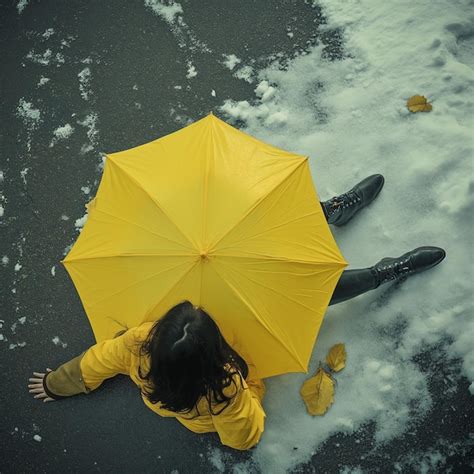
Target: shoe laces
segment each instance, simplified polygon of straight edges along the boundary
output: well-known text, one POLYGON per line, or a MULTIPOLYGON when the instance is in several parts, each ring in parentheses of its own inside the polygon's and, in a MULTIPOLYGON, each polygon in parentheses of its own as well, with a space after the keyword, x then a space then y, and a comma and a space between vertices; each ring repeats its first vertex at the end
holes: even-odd
POLYGON ((346 193, 336 196, 327 201, 328 207, 328 217, 339 211, 345 208, 351 207, 353 205, 360 202, 361 198, 356 192, 351 190, 346 193))
POLYGON ((396 279, 400 281, 405 281, 410 273, 412 272, 413 268, 409 257, 402 260, 398 260, 392 263, 378 266, 376 268, 378 272, 382 272, 383 275, 381 279, 380 283, 390 280, 396 279))

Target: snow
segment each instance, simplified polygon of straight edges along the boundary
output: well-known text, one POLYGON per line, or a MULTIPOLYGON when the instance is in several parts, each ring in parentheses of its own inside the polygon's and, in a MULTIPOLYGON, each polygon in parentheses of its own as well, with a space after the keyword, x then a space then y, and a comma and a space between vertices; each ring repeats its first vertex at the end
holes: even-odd
POLYGON ((210 450, 207 457, 211 464, 216 468, 218 472, 225 472, 225 465, 223 461, 223 457, 225 457, 225 455, 220 449, 216 448, 210 450))
POLYGON ((50 78, 49 78, 42 76, 41 77, 38 83, 37 84, 38 87, 40 87, 44 85, 45 84, 50 81, 50 78))
POLYGON ((89 100, 89 95, 92 93, 90 85, 91 77, 91 71, 89 67, 85 67, 82 71, 78 73, 79 81, 80 82, 79 86, 82 98, 85 100, 89 100))
POLYGON ((269 85, 268 81, 264 80, 265 81, 261 81, 254 91, 256 95, 260 98, 261 102, 265 102, 272 98, 276 90, 275 88, 269 85))
POLYGON ((4 213, 4 209, 3 205, 0 205, 0 217, 3 217, 4 213))
POLYGON ((197 52, 202 53, 212 53, 212 51, 205 42, 196 37, 191 28, 185 22, 182 15, 183 11, 182 7, 179 3, 172 0, 145 0, 144 4, 152 10, 154 14, 160 17, 167 23, 176 40, 179 47, 189 53, 193 53, 197 52))
POLYGON ((249 65, 245 65, 236 71, 234 74, 235 77, 241 79, 245 80, 247 82, 252 83, 254 79, 253 79, 252 75, 254 74, 253 68, 249 65))
POLYGON ((73 132, 74 128, 68 123, 63 126, 58 128, 53 132, 54 136, 58 138, 64 139, 68 138, 73 132))
POLYGON ((54 33, 55 35, 55 30, 53 28, 49 28, 45 30, 45 31, 42 35, 45 39, 49 39, 54 33))
POLYGON ((31 150, 32 134, 34 130, 38 128, 39 124, 42 120, 41 117, 41 113, 39 109, 34 108, 32 103, 27 101, 22 97, 20 99, 16 110, 15 115, 21 119, 26 129, 26 147, 29 153, 31 150))
POLYGON ((54 55, 51 49, 47 48, 43 53, 36 53, 34 49, 28 52, 26 58, 30 60, 34 63, 46 66, 54 64, 58 67, 62 64, 66 62, 63 54, 59 52, 54 55))
POLYGON ((28 4, 29 0, 20 0, 17 4, 17 10, 20 15, 28 4))
POLYGON ((84 194, 89 194, 90 192, 90 187, 88 186, 83 186, 82 185, 81 190, 84 194))
MULTIPOLYGON (((267 472, 284 473, 309 460, 314 451, 336 433, 354 433, 370 420, 375 420, 374 446, 379 446, 404 434, 423 419, 433 406, 429 385, 430 367, 418 367, 412 356, 448 338, 446 359, 462 358, 462 374, 472 381, 468 390, 474 395, 474 365, 472 303, 472 226, 469 221, 474 201, 474 181, 472 173, 473 85, 473 23, 465 12, 468 1, 448 5, 424 0, 410 4, 403 2, 320 0, 328 24, 319 26, 320 31, 342 28, 348 57, 331 63, 322 57, 322 44, 313 47, 290 62, 287 70, 280 70, 276 64, 258 71, 233 54, 224 54, 222 63, 231 75, 255 85, 252 99, 236 101, 223 97, 218 112, 225 121, 243 123, 243 131, 276 146, 310 157, 309 163, 319 198, 326 199, 345 191, 369 174, 382 173, 387 181, 378 199, 343 228, 331 228, 350 269, 372 265, 385 256, 396 256, 424 244, 445 247, 447 256, 440 266, 413 277, 399 287, 388 284, 355 299, 328 308, 307 373, 287 374, 266 379, 267 391, 263 404, 267 414, 265 432, 258 446, 250 453, 251 461, 267 472), (313 374, 334 342, 345 342, 348 357, 346 369, 336 374, 335 402, 324 417, 310 417, 298 392, 303 382, 313 374), (424 95, 433 105, 432 112, 412 114, 406 109, 406 99, 415 94, 424 95), (400 323, 404 330, 396 336, 390 328, 400 323)), ((180 3, 145 0, 144 5, 169 25, 180 47, 193 52, 194 45, 207 52, 205 44, 197 42, 182 18, 183 8, 180 3)), ((417 453, 399 463, 400 473, 417 464, 419 473, 443 467, 445 448, 437 447, 430 451, 417 453)), ((29 151, 32 133, 42 120, 42 113, 29 97, 21 97, 16 112, 27 130, 29 151)), ((77 123, 87 129, 88 142, 80 149, 83 154, 98 147, 98 112, 92 111, 77 123)), ((47 49, 39 54, 31 49, 26 58, 42 66, 64 63, 64 56, 47 49)), ((219 448, 212 448, 207 457, 217 470, 223 473, 234 458, 219 448)), ((78 73, 80 94, 85 101, 90 97, 91 68, 85 67, 78 73)), ((198 74, 189 58, 186 77, 190 79, 198 74)), ((70 136, 66 125, 57 129, 58 139, 70 136)), ((74 221, 75 229, 82 230, 88 214, 74 221)), ((175 120, 188 121, 187 110, 180 108, 175 120)), ((234 466, 234 472, 246 472, 247 462, 234 466)), ((19 14, 29 2, 20 0, 17 6, 19 14)), ((56 345, 68 346, 56 336, 51 341, 56 345)), ((340 472, 363 472, 357 466, 340 472)), ((38 88, 50 80, 41 75, 38 88)), ((25 186, 28 168, 20 172, 25 186)), ((6 267, 10 260, 5 254, 1 262, 6 267)), ((103 169, 106 157, 102 154, 99 169, 103 169)), ((23 347, 26 343, 10 344, 10 348, 23 347)), ((72 242, 64 251, 65 256, 73 246, 72 242)), ((91 65, 91 57, 80 62, 91 65)), ((80 189, 88 195, 89 186, 80 189)), ((62 222, 71 218, 63 213, 62 222)))
POLYGON ((74 127, 73 127, 68 123, 67 123, 63 126, 59 127, 52 132, 54 136, 50 143, 50 147, 54 146, 59 140, 63 140, 66 139, 70 137, 74 131, 74 127))
POLYGON ((54 265, 51 269, 51 272, 52 276, 55 276, 55 267, 54 265))
POLYGON ((80 151, 82 155, 94 149, 98 142, 98 136, 99 132, 97 128, 98 116, 97 112, 90 112, 82 121, 78 120, 77 123, 87 128, 87 134, 89 141, 89 143, 83 145, 80 151))
POLYGON ((97 168, 102 174, 104 169, 106 160, 106 155, 102 153, 101 153, 100 157, 100 161, 97 168))
POLYGON ((0 170, 0 182, 1 184, 4 180, 4 175, 3 171, 0 170))
POLYGON ((228 69, 233 70, 233 69, 236 65, 237 64, 241 62, 241 60, 234 54, 223 54, 225 61, 223 61, 223 63, 228 69))
POLYGON ((195 67, 189 60, 187 63, 188 64, 188 68, 186 76, 188 79, 196 76, 197 74, 195 67))
POLYGON ((75 226, 77 230, 82 231, 82 229, 88 217, 88 213, 86 212, 83 216, 75 221, 75 226))
POLYGON ((14 269, 16 272, 20 270, 22 267, 23 266, 18 263, 16 263, 14 269))
POLYGON ((23 342, 15 344, 16 343, 11 343, 9 346, 9 350, 15 349, 17 347, 24 347, 26 346, 26 342, 24 340, 23 342))
MULTIPOLYGON (((263 403, 267 415, 265 431, 251 458, 268 472, 282 473, 310 459, 311 453, 336 432, 354 433, 370 419, 376 422, 374 442, 377 447, 399 436, 421 421, 433 405, 428 384, 430 367, 420 367, 412 361, 413 356, 450 336, 453 342, 446 345, 446 359, 463 359, 462 374, 474 380, 472 269, 472 209, 474 202, 474 180, 472 172, 473 87, 472 60, 464 51, 472 51, 474 29, 461 2, 449 5, 423 1, 414 3, 396 2, 324 0, 320 3, 328 20, 327 29, 342 27, 350 57, 332 62, 323 59, 320 44, 292 61, 286 71, 272 65, 256 73, 255 100, 240 101, 224 100, 220 108, 223 120, 244 122, 243 131, 273 145, 310 157, 310 169, 321 201, 345 191, 370 174, 382 173, 386 184, 373 204, 359 213, 345 228, 331 228, 350 269, 373 265, 384 256, 397 256, 422 245, 444 247, 448 257, 437 267, 411 277, 393 292, 390 283, 354 299, 328 308, 311 360, 308 374, 287 374, 266 379, 267 393, 263 403), (303 382, 313 374, 333 343, 344 341, 348 357, 346 368, 338 374, 334 404, 323 417, 310 417, 298 392, 303 382), (425 95, 433 105, 432 112, 412 114, 406 109, 406 99, 415 94, 425 95), (403 322, 404 330, 396 337, 390 327, 403 322)), ((422 471, 440 462, 436 451, 417 460, 422 471)), ((218 468, 222 460, 215 452, 210 461, 218 468)))
POLYGON ((171 0, 168 6, 158 0, 145 0, 145 5, 153 10, 156 14, 160 16, 168 23, 175 23, 177 14, 183 13, 182 6, 178 3, 171 0))
POLYGON ((35 53, 34 50, 29 51, 26 57, 32 61, 38 64, 45 65, 49 65, 52 56, 52 52, 49 48, 45 50, 43 54, 35 53))
POLYGON ((34 440, 40 442, 41 442, 42 438, 40 435, 35 434, 33 437, 34 440))
POLYGON ((20 171, 20 175, 25 185, 27 184, 26 178, 26 174, 28 173, 29 168, 27 167, 20 171))
POLYGON ((39 109, 34 109, 32 102, 27 102, 24 98, 20 98, 19 103, 16 114, 24 121, 25 125, 35 128, 41 119, 41 113, 39 109))
POLYGON ((74 242, 70 244, 63 250, 63 256, 67 255, 73 246, 74 244, 74 242))
POLYGON ((58 336, 54 336, 56 337, 52 338, 52 342, 56 345, 62 345, 63 348, 67 347, 67 343, 61 341, 59 337, 58 336))

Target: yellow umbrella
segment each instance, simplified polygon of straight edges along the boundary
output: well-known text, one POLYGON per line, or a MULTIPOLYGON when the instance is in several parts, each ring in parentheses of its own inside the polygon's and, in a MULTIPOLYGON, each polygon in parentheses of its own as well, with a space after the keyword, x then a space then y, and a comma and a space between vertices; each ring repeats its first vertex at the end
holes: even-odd
POLYGON ((88 204, 88 218, 75 244, 62 262, 72 278, 91 324, 97 342, 113 337, 118 330, 158 319, 171 307, 185 299, 207 311, 216 322, 229 344, 257 367, 258 376, 262 378, 290 372, 306 372, 316 338, 333 291, 347 263, 341 254, 325 219, 311 176, 308 157, 289 152, 263 142, 233 127, 211 114, 175 132, 140 146, 108 155, 96 197, 88 204))

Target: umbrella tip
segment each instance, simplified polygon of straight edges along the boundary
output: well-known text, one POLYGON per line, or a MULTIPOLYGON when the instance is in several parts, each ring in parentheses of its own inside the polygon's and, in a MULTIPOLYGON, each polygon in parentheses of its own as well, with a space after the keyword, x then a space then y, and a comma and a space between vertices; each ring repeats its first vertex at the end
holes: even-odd
POLYGON ((213 115, 213 112, 211 110, 208 115, 213 115))

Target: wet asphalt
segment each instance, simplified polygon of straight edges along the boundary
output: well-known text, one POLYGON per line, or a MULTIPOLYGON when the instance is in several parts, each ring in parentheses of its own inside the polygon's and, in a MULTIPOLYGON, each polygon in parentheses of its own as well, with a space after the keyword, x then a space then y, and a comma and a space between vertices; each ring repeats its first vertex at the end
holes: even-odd
MULTIPOLYGON (((232 472, 232 465, 251 459, 251 452, 241 452, 222 446, 216 434, 195 435, 173 419, 158 417, 143 404, 138 389, 129 378, 121 375, 107 381, 92 394, 45 404, 33 398, 26 385, 33 372, 57 367, 96 342, 72 280, 59 262, 79 235, 73 223, 85 214, 85 204, 95 195, 101 175, 101 156, 152 141, 212 112, 222 117, 216 109, 224 98, 253 101, 256 84, 235 77, 222 63, 222 54, 234 54, 257 71, 277 58, 284 69, 289 60, 316 42, 323 42, 325 55, 336 62, 346 55, 341 31, 317 31, 325 21, 320 9, 304 2, 259 0, 224 2, 216 0, 182 1, 186 25, 173 29, 140 1, 111 0, 100 2, 31 0, 19 14, 16 1, 0 2, 1 90, 0 169, 5 177, 0 183, 4 214, 0 219, 0 258, 7 255, 9 263, 0 263, 1 287, 0 363, 3 376, 0 415, 0 473, 113 472, 219 472, 207 456, 215 446, 226 454, 225 472, 232 472), (16 115, 21 103, 30 103, 41 112, 39 122, 16 115), (73 135, 50 146, 54 130, 69 122, 74 128, 73 135), (81 91, 78 74, 88 66, 92 74, 81 91), (187 79, 189 60, 195 67, 199 75, 187 79), (49 48, 49 64, 41 64, 41 56, 49 48), (38 86, 42 76, 50 80, 38 86), (54 34, 44 33, 52 27, 54 34)), ((372 448, 373 422, 351 436, 340 434, 329 438, 307 464, 296 467, 294 472, 339 472, 343 466, 358 466, 364 472, 396 472, 396 462, 402 465, 407 454, 439 450, 447 459, 445 464, 455 472, 470 472, 469 420, 473 419, 467 380, 459 375, 462 361, 447 363, 442 354, 448 340, 421 353, 415 362, 428 371, 434 408, 426 420, 383 448, 372 448)), ((394 326, 394 338, 403 328, 394 326)), ((407 466, 403 472, 417 471, 407 466)), ((254 466, 248 472, 259 472, 254 466)))

